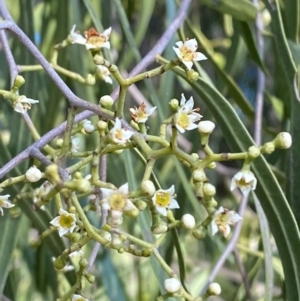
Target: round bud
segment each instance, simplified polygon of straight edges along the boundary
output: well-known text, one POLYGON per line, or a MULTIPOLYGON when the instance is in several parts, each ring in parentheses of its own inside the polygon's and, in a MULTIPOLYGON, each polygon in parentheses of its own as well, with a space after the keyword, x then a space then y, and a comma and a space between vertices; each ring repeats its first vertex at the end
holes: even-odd
POLYGON ((207 180, 206 174, 205 173, 203 169, 196 169, 198 170, 194 170, 192 174, 193 180, 196 182, 203 182, 207 180))
POLYGON ((101 97, 99 102, 101 106, 107 109, 110 109, 111 108, 113 104, 113 100, 111 96, 109 95, 105 95, 101 97))
POLYGON ((200 121, 198 125, 198 131, 202 134, 211 134, 213 131, 215 127, 215 124, 212 122, 208 120, 206 121, 200 121))
POLYGON ((25 84, 25 80, 23 76, 19 75, 17 75, 14 80, 13 86, 16 88, 17 88, 17 90, 23 85, 25 84))
POLYGON ((79 265, 84 268, 87 267, 88 263, 87 259, 83 258, 81 258, 79 262, 79 265))
POLYGON ((221 291, 221 288, 219 284, 217 283, 211 283, 208 288, 207 293, 209 295, 216 295, 214 296, 220 295, 221 291))
POLYGON ((215 186, 209 183, 205 183, 203 187, 203 191, 204 195, 208 197, 212 197, 216 194, 216 190, 215 186))
POLYGON ((85 276, 87 280, 90 284, 93 284, 95 281, 95 276, 90 274, 88 274, 85 276))
POLYGON ((200 225, 200 226, 193 230, 192 234, 194 237, 195 238, 199 240, 201 240, 205 238, 207 230, 204 226, 200 225))
POLYGON ((118 237, 113 237, 112 240, 112 244, 114 247, 118 247, 122 245, 122 241, 120 237, 116 236, 118 237))
POLYGON ((131 211, 126 211, 126 215, 130 217, 135 218, 138 216, 140 211, 136 208, 137 209, 129 210, 131 211))
POLYGON ((152 197, 156 191, 155 187, 152 181, 148 180, 144 181, 143 181, 141 185, 142 191, 146 193, 149 197, 152 197))
POLYGON ((216 162, 212 162, 206 167, 210 169, 215 169, 216 167, 216 162))
POLYGON ((105 130, 106 129, 108 125, 106 124, 108 123, 102 120, 100 120, 99 122, 98 120, 97 126, 99 130, 105 130))
POLYGON ((92 133, 95 129, 95 128, 91 121, 89 120, 84 120, 83 125, 83 127, 86 133, 92 133))
POLYGON ((194 228, 196 223, 195 220, 195 218, 190 214, 184 214, 181 219, 181 221, 184 227, 189 230, 194 228))
POLYGON ((176 112, 178 109, 179 105, 179 101, 177 99, 173 99, 169 102, 169 106, 172 110, 176 112))
POLYGON ((260 148, 256 146, 252 146, 250 147, 249 147, 248 151, 248 155, 252 158, 254 159, 258 157, 259 155, 260 157, 261 151, 260 153, 260 148))
POLYGON ((287 149, 291 147, 292 143, 292 138, 290 134, 291 133, 286 132, 282 132, 278 134, 274 140, 275 146, 277 148, 283 149, 287 149))
POLYGON ((85 193, 86 192, 90 191, 91 187, 91 183, 88 180, 84 179, 78 179, 80 180, 76 180, 76 189, 77 191, 85 193))
POLYGON ((90 74, 88 74, 86 78, 86 84, 90 86, 91 86, 95 85, 96 81, 96 79, 94 75, 90 74))
POLYGON ((275 149, 275 145, 274 142, 268 142, 266 143, 262 146, 261 151, 267 154, 269 154, 273 153, 275 149))
POLYGON ((161 222, 151 227, 151 230, 154 234, 158 234, 156 235, 161 234, 167 232, 168 228, 168 226, 165 222, 161 221, 161 222))
POLYGON ((74 173, 74 179, 82 179, 82 175, 81 172, 77 171, 74 173))
POLYGON ((186 70, 187 79, 192 82, 194 82, 198 80, 199 78, 199 73, 192 69, 187 71, 186 70))
POLYGON ((112 238, 111 233, 110 232, 104 231, 105 232, 101 233, 101 236, 106 240, 110 242, 112 238))
POLYGON ((147 203, 145 201, 141 200, 137 200, 135 203, 135 206, 140 210, 138 211, 142 211, 146 209, 147 207, 147 203))
POLYGON ((179 291, 181 287, 181 284, 179 280, 175 278, 170 278, 165 280, 164 285, 165 288, 168 293, 175 293, 179 291))
POLYGON ((33 167, 30 167, 27 171, 25 175, 26 179, 30 182, 36 182, 40 180, 42 176, 42 174, 40 170, 35 166, 31 166, 33 167))

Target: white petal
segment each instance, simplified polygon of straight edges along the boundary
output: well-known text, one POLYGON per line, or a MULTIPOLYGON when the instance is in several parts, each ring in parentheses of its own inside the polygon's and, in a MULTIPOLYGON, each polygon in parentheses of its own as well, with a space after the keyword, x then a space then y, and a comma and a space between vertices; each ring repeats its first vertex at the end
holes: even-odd
POLYGON ((215 235, 218 231, 219 230, 217 225, 213 219, 211 223, 212 235, 215 235))
POLYGON ((65 210, 61 208, 60 207, 59 214, 60 215, 70 215, 68 214, 70 213, 65 210))
POLYGON ((65 228, 61 227, 58 229, 58 233, 60 237, 61 237, 67 233, 69 232, 69 228, 65 228))
POLYGON ((191 70, 192 66, 193 66, 193 62, 191 61, 186 61, 182 60, 182 63, 186 66, 188 70, 191 70))
POLYGON ((171 196, 173 196, 175 192, 175 186, 173 185, 166 191, 169 192, 171 196))
MULTIPOLYGON (((174 44, 179 48, 180 48, 184 45, 182 41, 179 41, 174 44)), ((174 48, 174 47, 173 46, 173 48, 174 48)))
POLYGON ((108 39, 110 36, 112 28, 110 26, 108 29, 104 30, 105 31, 101 34, 103 35, 108 39))
POLYGON ((206 60, 207 58, 205 55, 199 52, 196 52, 194 55, 194 59, 192 60, 197 61, 206 60))
POLYGON ((185 103, 185 107, 186 107, 191 111, 193 109, 194 105, 194 101, 192 95, 189 100, 185 103))
POLYGON ((150 114, 151 116, 152 114, 156 109, 158 107, 154 106, 156 107, 149 108, 147 111, 147 115, 149 118, 150 114))
POLYGON ((180 208, 179 204, 178 203, 175 199, 171 199, 171 201, 169 205, 168 206, 169 209, 176 209, 180 208))
POLYGON ((198 47, 198 43, 197 43, 196 39, 192 39, 188 40, 184 42, 184 46, 188 47, 189 48, 194 51, 196 51, 198 47))
POLYGON ((222 228, 223 231, 222 232, 225 238, 226 237, 230 234, 230 232, 231 230, 228 224, 222 227, 225 227, 225 229, 222 228))
POLYGON ((118 191, 119 191, 124 194, 128 194, 129 190, 129 186, 128 183, 127 183, 123 184, 123 185, 119 187, 118 191))
POLYGON ((229 211, 228 213, 229 215, 229 219, 228 224, 232 225, 233 224, 234 224, 239 221, 243 219, 237 212, 233 211, 229 211))
POLYGON ((166 216, 167 214, 167 209, 164 207, 157 206, 155 207, 156 209, 161 215, 166 216))
POLYGON ((102 195, 103 199, 105 198, 109 198, 109 196, 115 192, 115 190, 106 188, 101 188, 102 195))
POLYGON ((60 225, 59 221, 60 217, 58 216, 59 217, 55 217, 51 222, 50 220, 50 224, 51 224, 56 227, 60 227, 60 225))
POLYGON ((178 57, 180 60, 181 58, 181 53, 179 48, 177 48, 173 47, 173 49, 178 57))
POLYGON ((110 49, 110 43, 111 42, 108 41, 104 42, 101 46, 101 48, 105 48, 110 49))

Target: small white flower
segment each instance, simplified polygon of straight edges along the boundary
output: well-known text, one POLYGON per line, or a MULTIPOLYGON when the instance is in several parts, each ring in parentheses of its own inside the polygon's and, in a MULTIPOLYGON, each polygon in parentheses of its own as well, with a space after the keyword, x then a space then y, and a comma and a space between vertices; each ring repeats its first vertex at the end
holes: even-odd
POLYGON ((97 68, 97 74, 99 77, 101 79, 107 83, 112 84, 113 82, 111 77, 110 76, 111 73, 110 72, 108 68, 102 65, 98 65, 97 68))
POLYGON ((29 168, 25 174, 26 179, 30 182, 36 182, 40 180, 42 176, 42 174, 40 170, 35 166, 33 164, 33 166, 29 168))
POLYGON ((8 194, 3 196, 0 195, 0 213, 2 217, 3 215, 3 209, 1 208, 11 208, 15 206, 15 205, 10 203, 9 200, 10 195, 8 194))
POLYGON ((211 134, 213 131, 215 127, 215 124, 212 122, 208 120, 206 121, 200 121, 198 125, 198 130, 200 133, 207 134, 211 134))
POLYGON ((72 298, 72 301, 89 301, 89 299, 83 297, 83 296, 76 294, 74 294, 72 298))
POLYGON ((72 233, 74 231, 76 224, 76 218, 75 214, 70 213, 61 208, 59 211, 59 216, 55 217, 50 223, 54 226, 58 228, 59 235, 60 237, 68 233, 72 233))
POLYGON ((198 45, 196 39, 189 39, 191 40, 187 40, 183 43, 182 41, 177 42, 176 45, 178 47, 173 47, 174 50, 176 54, 180 60, 187 68, 189 71, 192 67, 194 61, 198 61, 205 60, 208 58, 200 52, 196 52, 198 45))
POLYGON ((117 144, 125 144, 131 137, 134 133, 134 132, 122 128, 121 121, 119 118, 116 118, 114 127, 111 129, 109 134, 111 141, 117 144))
POLYGON ((186 229, 192 229, 194 228, 196 224, 195 219, 191 214, 184 214, 181 219, 181 221, 183 225, 186 229))
POLYGON ((174 123, 177 129, 180 133, 184 133, 187 130, 192 130, 196 128, 197 128, 197 124, 194 123, 202 118, 202 115, 194 112, 200 110, 198 109, 193 109, 194 103, 193 97, 191 97, 187 102, 184 94, 181 94, 181 98, 180 107, 174 117, 174 123))
POLYGON ((124 211, 128 211, 137 210, 136 206, 133 203, 128 197, 129 191, 128 183, 125 183, 117 189, 116 190, 105 188, 101 188, 101 193, 102 191, 103 198, 101 201, 101 207, 105 210, 111 211, 109 217, 111 221, 111 223, 117 224, 118 227, 122 222, 123 218, 122 216, 124 211))
POLYGON ((92 122, 91 121, 86 119, 86 120, 83 121, 83 127, 86 133, 92 133, 95 129, 95 128, 92 122))
POLYGON ((105 48, 110 49, 110 44, 109 39, 111 32, 111 27, 107 29, 102 33, 98 33, 94 28, 92 28, 85 32, 85 37, 84 37, 80 34, 76 32, 75 31, 76 25, 74 25, 71 30, 69 37, 69 39, 72 44, 78 44, 85 45, 88 50, 90 49, 94 49, 98 50, 102 48, 105 48))
POLYGON ((32 99, 25 97, 27 96, 21 95, 14 104, 13 106, 15 111, 19 113, 23 114, 28 111, 27 110, 31 109, 32 105, 39 102, 40 101, 32 99))
POLYGON ((178 292, 181 287, 181 284, 179 280, 175 278, 168 278, 170 279, 166 279, 164 283, 164 286, 167 292, 171 293, 175 293, 178 292))
POLYGON ((143 102, 139 107, 140 108, 130 108, 129 110, 133 120, 137 123, 145 123, 148 119, 151 114, 155 111, 156 107, 157 106, 147 109, 146 110, 146 106, 143 102))
POLYGON ((221 206, 218 210, 215 211, 214 216, 214 217, 211 223, 212 231, 212 235, 214 235, 219 231, 223 233, 224 237, 228 236, 230 232, 230 225, 233 226, 239 221, 242 220, 242 217, 238 215, 239 214, 234 211, 230 211, 226 209, 221 206))
POLYGON ((237 173, 237 174, 236 173, 232 179, 230 187, 231 192, 232 191, 238 187, 241 191, 244 196, 247 196, 251 190, 256 190, 257 180, 253 173, 249 170, 245 170, 245 171, 242 170, 237 173))
POLYGON ((175 209, 179 208, 179 206, 178 202, 174 199, 175 189, 174 185, 172 185, 169 189, 165 190, 161 189, 157 190, 152 198, 153 203, 157 211, 164 216, 168 215, 167 214, 167 209, 175 209))

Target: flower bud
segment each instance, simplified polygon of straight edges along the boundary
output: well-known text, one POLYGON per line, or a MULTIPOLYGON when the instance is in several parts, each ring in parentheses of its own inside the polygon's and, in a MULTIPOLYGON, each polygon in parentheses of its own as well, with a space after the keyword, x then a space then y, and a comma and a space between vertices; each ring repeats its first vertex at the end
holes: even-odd
POLYGON ((76 185, 77 191, 85 193, 85 192, 89 192, 91 188, 91 184, 88 180, 84 179, 78 179, 80 180, 76 180, 76 185))
POLYGON ((204 195, 208 197, 212 197, 216 194, 216 190, 215 186, 209 183, 205 183, 203 187, 203 191, 204 195))
POLYGON ((192 174, 193 180, 197 182, 205 182, 207 179, 206 175, 203 169, 196 169, 198 170, 194 170, 192 174))
POLYGON ((261 148, 261 152, 264 153, 269 154, 273 153, 275 149, 275 145, 274 142, 268 142, 264 144, 261 148))
POLYGON ((36 182, 40 180, 42 176, 42 174, 40 170, 35 166, 34 165, 28 169, 25 175, 26 179, 30 182, 36 182))
POLYGON ((217 283, 211 283, 208 288, 207 293, 207 294, 211 296, 212 295, 216 295, 214 296, 220 295, 221 291, 221 288, 219 284, 217 283))
POLYGON ((212 122, 208 120, 206 121, 200 121, 198 125, 198 131, 202 134, 211 134, 213 131, 215 127, 215 124, 212 122))
POLYGON ((147 203, 145 201, 141 200, 137 200, 135 203, 135 206, 140 210, 138 211, 142 211, 146 209, 147 207, 147 203))
POLYGON ((89 120, 84 120, 83 125, 83 127, 86 133, 92 133, 95 129, 95 128, 91 121, 89 120))
POLYGON ((87 280, 90 284, 93 284, 95 281, 95 276, 90 274, 88 274, 85 276, 87 280))
POLYGON ((165 288, 168 293, 175 293, 179 291, 181 287, 181 285, 180 281, 175 278, 170 278, 165 280, 164 285, 165 288))
POLYGON ((194 82, 198 80, 199 78, 199 73, 192 69, 187 71, 186 70, 187 79, 192 82, 194 82))
POLYGON ((154 185, 152 181, 148 180, 144 181, 143 180, 141 187, 143 191, 144 192, 150 197, 152 197, 154 194, 156 190, 154 185))
POLYGON ((84 268, 87 267, 88 263, 87 259, 83 258, 81 258, 79 262, 79 265, 84 268))
POLYGON ((248 155, 252 158, 254 159, 258 157, 261 154, 260 149, 260 148, 256 146, 252 146, 250 147, 249 147, 248 151, 248 155))
POLYGON ((58 166, 55 164, 51 164, 47 166, 45 170, 45 174, 49 177, 48 178, 52 180, 56 183, 62 182, 61 181, 58 171, 58 166))
POLYGON ((112 240, 112 244, 115 248, 116 247, 122 246, 122 242, 121 238, 117 236, 118 237, 113 237, 112 240))
POLYGON ((111 96, 109 95, 105 95, 101 97, 99 102, 101 106, 109 110, 109 108, 110 110, 113 104, 113 100, 111 96))
POLYGON ((291 133, 286 132, 282 132, 278 134, 274 140, 275 146, 276 148, 283 149, 287 149, 291 147, 292 143, 292 138, 290 134, 291 133))
POLYGON ((193 229, 195 227, 196 221, 195 223, 195 218, 190 214, 184 214, 181 219, 181 221, 183 225, 186 229, 193 229))
POLYGON ((102 120, 100 120, 99 122, 98 120, 97 126, 99 130, 106 130, 106 129, 108 125, 106 124, 108 123, 102 120))
POLYGON ((96 79, 94 75, 90 74, 88 74, 86 78, 86 84, 90 86, 91 86, 95 85, 96 81, 96 79))
POLYGON ((111 233, 106 231, 103 231, 103 233, 101 233, 101 236, 106 240, 110 242, 112 239, 111 233))
POLYGON ((161 221, 160 223, 156 224, 151 227, 151 231, 155 234, 161 234, 167 232, 168 228, 168 226, 165 222, 161 221))
POLYGON ((200 225, 200 226, 193 230, 192 234, 194 237, 195 238, 199 240, 201 240, 205 238, 207 230, 203 225, 200 225))
POLYGON ((216 167, 216 162, 213 162, 209 163, 210 164, 206 167, 210 169, 215 169, 216 167))
POLYGON ((178 109, 179 105, 179 101, 177 99, 173 99, 169 102, 169 106, 172 110, 176 112, 178 109))
POLYGON ((127 216, 134 218, 136 218, 139 214, 140 211, 136 208, 137 209, 135 209, 128 211, 125 212, 127 216))

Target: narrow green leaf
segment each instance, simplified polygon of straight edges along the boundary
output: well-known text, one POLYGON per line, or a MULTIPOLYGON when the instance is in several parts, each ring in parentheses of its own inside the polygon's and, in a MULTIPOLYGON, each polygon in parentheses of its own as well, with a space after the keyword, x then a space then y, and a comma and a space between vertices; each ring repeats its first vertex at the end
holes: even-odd
POLYGON ((18 239, 18 235, 21 225, 22 220, 21 216, 17 217, 11 217, 7 211, 6 211, 4 216, 0 216, 0 227, 1 231, 0 240, 0 252, 1 256, 0 265, 0 296, 2 294, 10 268, 11 264, 11 260, 13 255, 13 250, 15 249, 18 239))
POLYGON ((250 1, 244 0, 217 0, 219 1, 211 0, 199 0, 200 2, 201 3, 207 5, 207 6, 224 14, 228 14, 231 15, 238 20, 247 22, 250 21, 254 21, 257 13, 257 9, 250 1))

